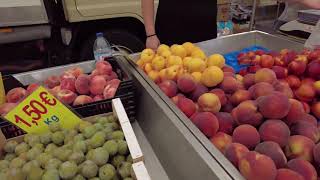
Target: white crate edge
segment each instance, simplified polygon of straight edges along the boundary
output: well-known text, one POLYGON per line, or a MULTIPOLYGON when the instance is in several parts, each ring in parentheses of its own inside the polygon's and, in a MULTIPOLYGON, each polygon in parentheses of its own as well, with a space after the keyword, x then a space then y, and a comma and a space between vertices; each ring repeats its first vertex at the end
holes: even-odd
POLYGON ((132 164, 132 166, 135 176, 134 178, 138 180, 151 180, 151 177, 150 177, 148 172, 143 162, 141 162, 143 161, 132 164))
POLYGON ((120 125, 122 129, 131 155, 134 163, 138 162, 143 161, 143 154, 137 139, 130 122, 127 115, 125 111, 122 103, 120 99, 118 98, 113 100, 112 99, 112 103, 113 111, 118 118, 120 125))

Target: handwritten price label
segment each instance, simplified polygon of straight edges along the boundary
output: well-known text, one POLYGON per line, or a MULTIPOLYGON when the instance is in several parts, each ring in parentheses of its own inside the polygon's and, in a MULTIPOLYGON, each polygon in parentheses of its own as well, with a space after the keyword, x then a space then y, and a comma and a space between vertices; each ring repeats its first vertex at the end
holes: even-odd
POLYGON ((16 107, 4 117, 28 133, 41 133, 49 131, 49 125, 53 123, 60 123, 61 127, 67 129, 71 129, 82 120, 72 112, 57 99, 52 95, 43 87, 40 87, 30 95, 16 107))

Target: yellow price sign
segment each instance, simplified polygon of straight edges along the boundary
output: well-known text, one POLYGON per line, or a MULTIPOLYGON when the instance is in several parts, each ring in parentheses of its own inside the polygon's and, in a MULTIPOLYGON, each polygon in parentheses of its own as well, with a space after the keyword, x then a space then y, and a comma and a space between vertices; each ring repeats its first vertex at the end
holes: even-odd
POLYGON ((57 99, 52 95, 43 87, 40 87, 30 95, 16 107, 5 116, 5 118, 19 127, 28 133, 43 133, 49 131, 49 125, 55 123, 60 123, 61 127, 65 129, 70 129, 77 125, 81 120, 80 118, 71 111, 57 99))
POLYGON ((6 101, 5 91, 3 81, 1 71, 0 74, 0 105, 5 103, 6 101))

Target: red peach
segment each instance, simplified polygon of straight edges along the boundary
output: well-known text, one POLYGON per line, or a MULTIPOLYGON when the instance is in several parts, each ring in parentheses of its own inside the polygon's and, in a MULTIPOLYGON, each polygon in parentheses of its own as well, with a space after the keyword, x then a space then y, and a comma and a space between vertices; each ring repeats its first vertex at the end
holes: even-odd
POLYGON ((6 98, 7 102, 10 103, 17 103, 24 99, 27 94, 27 91, 23 88, 19 87, 17 88, 12 89, 7 93, 6 98))
POLYGON ((235 126, 236 126, 236 123, 233 118, 231 114, 229 113, 223 112, 219 112, 215 114, 219 122, 219 131, 227 134, 231 135, 233 131, 235 126))
POLYGON ((39 86, 38 84, 34 83, 30 84, 27 88, 27 94, 30 94, 36 90, 39 86))
POLYGON ((288 126, 283 122, 280 120, 267 120, 260 126, 259 131, 260 136, 263 141, 272 141, 278 143, 280 147, 284 147, 287 145, 290 135, 290 130, 288 126))
POLYGON ((81 95, 79 96, 74 100, 73 105, 74 106, 82 105, 90 103, 94 102, 93 101, 93 99, 89 96, 85 95, 81 95))
POLYGON ((231 113, 234 108, 233 104, 229 101, 227 101, 227 103, 223 106, 221 111, 224 112, 231 113))
POLYGON ((239 162, 242 157, 247 153, 249 152, 248 148, 245 146, 241 144, 237 143, 231 143, 230 145, 226 147, 224 154, 229 161, 236 167, 238 167, 239 162))
POLYGON ((305 102, 301 102, 306 113, 309 114, 311 110, 309 104, 308 104, 305 102))
POLYGON ((277 78, 279 79, 283 79, 287 77, 288 75, 288 69, 285 68, 280 66, 273 66, 272 69, 275 73, 277 78))
POLYGON ((232 93, 236 91, 238 86, 238 82, 239 83, 234 77, 225 77, 221 84, 220 83, 220 87, 223 91, 224 90, 225 93, 232 93))
POLYGON ((292 159, 294 160, 290 160, 287 165, 289 169, 290 169, 298 173, 304 177, 304 180, 317 180, 317 173, 313 165, 309 163, 309 162, 302 159, 292 159))
POLYGON ((8 113, 14 108, 18 105, 15 103, 5 103, 1 105, 0 106, 0 115, 3 116, 4 116, 8 113))
POLYGON ((288 169, 278 169, 277 172, 277 176, 275 180, 304 180, 304 177, 302 176, 298 173, 292 170, 288 169))
POLYGON ((62 80, 60 85, 61 89, 66 89, 74 92, 76 91, 75 87, 75 83, 76 79, 74 78, 66 78, 68 79, 64 79, 62 80))
POLYGON ((257 145, 255 149, 256 152, 260 153, 269 157, 273 160, 277 168, 284 168, 287 163, 287 159, 284 153, 281 148, 277 143, 270 141, 266 141, 257 145))
POLYGON ((235 74, 230 72, 224 72, 224 77, 235 77, 235 74))
POLYGON ((314 84, 316 81, 312 78, 308 78, 310 77, 306 78, 303 78, 301 82, 301 84, 307 84, 313 86, 314 86, 314 84))
POLYGON ((249 91, 245 90, 238 90, 231 96, 230 100, 233 105, 237 105, 244 101, 252 99, 251 98, 251 93, 249 91))
POLYGON ((263 82, 259 83, 258 83, 252 86, 248 89, 254 99, 256 99, 260 97, 260 96, 264 96, 272 94, 274 92, 274 88, 271 84, 263 82))
POLYGON ((311 110, 314 116, 315 115, 319 120, 320 118, 320 102, 318 102, 320 101, 316 102, 312 105, 311 110))
POLYGON ((261 69, 263 68, 259 65, 252 65, 254 66, 249 66, 247 71, 250 73, 255 73, 261 69))
POLYGON ((308 64, 307 71, 308 76, 314 79, 319 80, 320 78, 320 60, 315 60, 308 64))
POLYGON ((254 52, 256 53, 254 54, 258 55, 262 56, 262 55, 266 54, 266 52, 262 50, 258 50, 254 52))
POLYGON ((222 132, 219 132, 213 136, 210 140, 213 145, 218 149, 220 150, 220 152, 224 153, 227 146, 228 147, 232 142, 232 137, 229 135, 222 132))
POLYGON ((320 143, 318 143, 313 149, 313 155, 315 163, 319 168, 320 164, 320 143))
POLYGON ((196 111, 196 107, 193 101, 187 98, 179 98, 178 101, 177 106, 187 117, 191 117, 196 111))
POLYGON ((273 84, 273 86, 275 90, 275 91, 280 92, 285 95, 289 98, 293 98, 294 96, 293 92, 289 86, 287 82, 277 81, 273 84))
POLYGON ((313 100, 316 95, 316 92, 312 85, 310 85, 305 83, 301 85, 295 92, 296 97, 300 100, 302 101, 309 102, 313 100))
POLYGON ((290 126, 296 122, 297 122, 299 117, 300 117, 304 114, 305 114, 303 107, 301 102, 295 99, 289 99, 289 103, 291 104, 290 107, 290 109, 287 115, 285 120, 284 121, 290 126))
POLYGON ((249 124, 253 126, 257 127, 261 124, 263 119, 262 115, 258 112, 258 109, 256 103, 253 101, 249 100, 241 103, 235 108, 231 111, 233 112, 231 113, 234 119, 239 125, 244 124, 249 124))
POLYGON ((186 97, 182 94, 178 94, 170 99, 177 105, 180 98, 184 98, 186 97))
POLYGON ((70 73, 71 74, 76 78, 85 72, 84 71, 83 69, 79 67, 74 67, 76 68, 72 68, 66 71, 66 73, 70 73))
POLYGON ((313 153, 312 151, 315 145, 315 143, 310 139, 304 136, 298 135, 294 135, 289 138, 288 144, 285 149, 286 157, 287 155, 288 159, 300 158, 308 161, 311 162, 313 161, 313 153))
POLYGON ((288 51, 288 53, 287 54, 282 56, 283 58, 283 62, 284 60, 285 64, 288 64, 295 59, 296 59, 297 55, 298 54, 294 51, 288 51))
POLYGON ((188 74, 184 74, 180 76, 179 77, 177 81, 178 88, 181 92, 185 93, 189 93, 193 91, 196 87, 196 84, 194 79, 192 75, 188 74))
POLYGON ((222 68, 223 72, 228 72, 235 73, 234 69, 232 67, 228 66, 225 66, 222 68))
POLYGON ((272 56, 268 55, 262 55, 261 58, 261 67, 264 68, 272 68, 272 67, 274 64, 274 60, 272 56))
MULTIPOLYGON (((254 55, 256 56, 252 58, 251 64, 254 65, 260 65, 262 61, 260 60, 262 60, 261 55, 254 55)), ((265 61, 264 64, 266 66, 268 66, 268 64, 265 64, 265 61)))
POLYGON ((76 79, 76 78, 73 74, 66 72, 65 72, 61 75, 60 76, 60 82, 66 79, 76 79))
POLYGON ((293 61, 289 64, 288 68, 290 73, 298 76, 303 74, 305 71, 307 66, 306 62, 302 61, 293 61))
POLYGON ((116 74, 113 70, 111 73, 111 75, 109 75, 109 77, 108 81, 115 79, 119 79, 117 73, 116 74))
POLYGON ((286 79, 289 85, 292 89, 295 89, 300 87, 301 83, 300 79, 296 76, 292 75, 289 75, 286 79))
POLYGON ((177 84, 173 81, 169 80, 165 80, 159 84, 159 88, 170 98, 176 95, 178 90, 177 88, 177 84))
POLYGON ((93 101, 96 102, 103 100, 104 100, 104 99, 103 95, 96 95, 95 97, 94 95, 93 101))
POLYGON ((201 111, 206 112, 210 112, 215 113, 219 112, 221 108, 221 104, 218 96, 212 93, 206 93, 202 95, 201 95, 198 100, 198 104, 201 111))
POLYGON ((282 57, 280 56, 275 56, 274 59, 275 62, 273 63, 277 66, 281 66, 282 67, 286 66, 285 62, 284 62, 282 57))
POLYGON ((93 77, 90 84, 90 89, 89 87, 91 94, 96 95, 102 94, 107 83, 103 76, 98 75, 98 76, 93 77))
POLYGON ((96 69, 100 75, 101 75, 105 74, 110 75, 112 71, 112 67, 111 64, 106 61, 98 61, 96 64, 96 69))
POLYGON ((192 91, 191 96, 190 96, 193 101, 197 102, 199 97, 203 94, 208 92, 208 88, 205 86, 201 84, 197 84, 195 89, 192 91))
POLYGON ((320 132, 318 128, 312 124, 308 122, 300 121, 292 125, 291 128, 291 135, 301 135, 309 138, 315 142, 316 144, 320 139, 320 132))
POLYGON ((308 57, 307 57, 309 61, 313 61, 319 59, 320 57, 320 50, 313 50, 315 51, 311 51, 308 55, 308 57))
POLYGON ((72 91, 65 89, 64 90, 60 90, 57 94, 57 98, 62 102, 66 104, 72 104, 72 102, 76 99, 77 95, 72 91))
POLYGON ((257 146, 256 145, 260 143, 260 136, 258 132, 255 127, 254 127, 250 125, 244 124, 246 125, 241 125, 236 128, 233 133, 233 142, 239 143, 244 145, 249 149, 253 149, 257 146))
POLYGON ((313 115, 305 113, 306 114, 301 115, 299 118, 298 122, 301 121, 307 122, 315 126, 317 126, 317 120, 313 115))
POLYGON ((250 65, 252 61, 251 58, 247 57, 243 57, 238 59, 238 64, 243 65, 250 65))
POLYGON ((198 127, 201 132, 209 138, 213 137, 217 132, 219 128, 219 123, 215 115, 209 112, 199 112, 201 113, 196 113, 192 118, 192 120, 197 127, 198 127))
POLYGON ((315 82, 314 81, 313 87, 314 85, 314 89, 315 89, 317 94, 320 95, 320 80, 315 82))
POLYGON ((120 85, 121 81, 118 79, 115 79, 111 80, 107 82, 105 87, 103 91, 103 95, 104 99, 109 99, 114 97, 117 93, 118 88, 120 85))
POLYGON ((61 87, 59 86, 57 86, 51 89, 49 89, 49 91, 53 96, 57 96, 58 92, 61 91, 61 87))
POLYGON ((247 88, 248 88, 255 84, 255 75, 253 74, 247 74, 244 76, 243 83, 246 89, 247 88))
POLYGON ((260 113, 266 118, 275 119, 281 119, 287 116, 289 112, 290 108, 290 105, 289 100, 287 96, 283 94, 278 92, 274 92, 273 94, 266 96, 259 97, 257 100, 260 113))
POLYGON ((220 102, 223 107, 227 102, 227 98, 224 91, 222 89, 216 88, 217 89, 213 89, 209 92, 212 93, 219 97, 220 102))
POLYGON ((49 88, 50 88, 50 89, 60 85, 60 78, 57 76, 51 76, 47 78, 44 82, 45 85, 49 88))
POLYGON ((84 74, 80 75, 76 80, 75 83, 75 87, 76 89, 79 94, 89 94, 90 92, 90 79, 88 75, 84 74))
POLYGON ((91 80, 94 76, 100 75, 98 71, 96 70, 97 69, 93 70, 89 76, 91 80))
POLYGON ((267 156, 260 154, 256 152, 252 151, 253 152, 249 152, 240 159, 239 164, 239 169, 242 175, 248 180, 258 180, 256 179, 263 180, 273 180, 275 179, 277 174, 277 170, 275 165, 271 158, 267 156))
POLYGON ((241 69, 238 73, 239 74, 243 76, 244 76, 248 73, 248 69, 246 68, 241 69))
POLYGON ((255 82, 257 83, 264 82, 272 84, 277 78, 276 79, 276 75, 271 69, 265 68, 258 70, 255 75, 255 82))

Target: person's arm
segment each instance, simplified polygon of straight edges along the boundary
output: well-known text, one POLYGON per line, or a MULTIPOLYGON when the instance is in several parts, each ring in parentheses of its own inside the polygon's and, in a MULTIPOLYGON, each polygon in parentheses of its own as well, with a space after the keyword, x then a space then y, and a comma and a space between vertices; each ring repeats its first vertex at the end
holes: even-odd
POLYGON ((154 0, 141 0, 142 12, 146 34, 147 38, 146 43, 146 47, 151 49, 156 50, 160 43, 158 38, 156 35, 154 19, 154 0))
POLYGON ((293 2, 302 4, 308 7, 316 9, 320 9, 320 0, 286 0, 289 2, 293 2))

